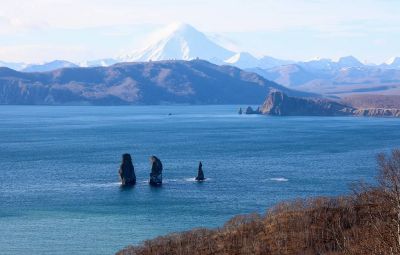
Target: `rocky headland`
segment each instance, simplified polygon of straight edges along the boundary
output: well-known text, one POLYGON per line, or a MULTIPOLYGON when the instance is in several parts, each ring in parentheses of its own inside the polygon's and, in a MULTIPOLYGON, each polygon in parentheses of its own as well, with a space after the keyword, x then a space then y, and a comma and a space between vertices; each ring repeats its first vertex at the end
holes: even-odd
POLYGON ((394 108, 357 108, 345 102, 319 98, 303 98, 290 96, 280 91, 271 91, 267 98, 259 110, 252 110, 253 113, 257 112, 260 114, 278 116, 358 116, 381 117, 400 117, 400 109, 394 108))

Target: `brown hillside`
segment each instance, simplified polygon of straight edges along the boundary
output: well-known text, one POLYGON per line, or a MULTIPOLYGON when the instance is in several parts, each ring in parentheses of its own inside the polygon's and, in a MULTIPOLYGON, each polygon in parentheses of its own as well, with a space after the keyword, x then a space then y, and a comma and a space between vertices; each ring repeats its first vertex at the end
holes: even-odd
POLYGON ((400 109, 400 96, 398 95, 367 95, 369 94, 364 95, 360 94, 361 95, 354 95, 343 98, 342 102, 352 106, 352 107, 365 109, 368 108, 373 108, 396 109, 400 109))

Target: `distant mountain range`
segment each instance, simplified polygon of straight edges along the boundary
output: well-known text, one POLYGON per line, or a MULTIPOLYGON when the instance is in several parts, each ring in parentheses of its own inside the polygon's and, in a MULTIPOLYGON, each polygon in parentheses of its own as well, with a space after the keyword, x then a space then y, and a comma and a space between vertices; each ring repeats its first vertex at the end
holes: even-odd
POLYGON ((43 64, 36 64, 28 65, 21 70, 21 71, 26 72, 45 72, 63 68, 79 67, 79 66, 71 62, 59 60, 57 60, 43 64))
MULTIPOLYGON (((265 56, 258 58, 247 52, 235 52, 224 47, 216 43, 205 34, 199 31, 191 25, 183 23, 173 23, 158 31, 153 34, 147 39, 144 47, 123 55, 113 58, 90 60, 79 63, 73 63, 63 60, 56 60, 48 63, 38 64, 14 63, 0 61, 0 66, 7 67, 18 71, 35 72, 50 71, 65 67, 81 66, 82 67, 109 66, 116 63, 123 62, 138 62, 168 60, 192 60, 198 58, 220 65, 225 64, 233 65, 240 68, 256 68, 267 69, 284 65, 293 64, 299 64, 318 69, 351 67, 370 66, 362 63, 354 57, 350 56, 341 58, 337 61, 326 59, 321 59, 302 62, 274 58, 270 56, 265 56)), ((380 65, 376 65, 372 66, 387 69, 400 69, 400 57, 394 57, 380 65)))
POLYGON ((20 71, 24 69, 24 68, 28 65, 24 63, 10 62, 0 61, 0 67, 5 67, 15 70, 20 71))
POLYGON ((323 61, 303 62, 266 69, 256 68, 250 68, 246 70, 260 74, 265 78, 276 82, 289 88, 295 88, 299 90, 308 91, 328 95, 341 97, 357 93, 372 94, 400 95, 400 69, 394 69, 368 66, 362 65, 345 67, 343 63, 347 63, 346 61, 342 62, 331 62, 324 60, 323 61))
POLYGON ((218 66, 202 60, 183 61, 178 60, 174 61, 158 61, 115 64, 109 67, 91 67, 87 68, 77 67, 64 68, 49 72, 40 72, 34 73, 20 72, 7 68, 0 68, 0 104, 48 104, 52 105, 67 104, 94 104, 107 105, 130 104, 260 104, 268 93, 272 90, 280 90, 290 95, 307 97, 316 95, 289 89, 269 81, 254 73, 247 72, 232 66, 218 66))
POLYGON ((68 67, 87 67, 110 66, 116 63, 125 62, 144 62, 166 60, 191 60, 199 58, 218 65, 229 65, 257 73, 265 78, 290 88, 329 95, 338 96, 360 93, 400 94, 400 82, 399 78, 400 66, 400 57, 395 57, 380 65, 367 65, 352 56, 343 57, 336 61, 329 59, 317 59, 309 61, 295 61, 278 59, 268 56, 258 58, 246 52, 234 52, 216 43, 206 35, 190 25, 181 23, 174 23, 150 36, 144 47, 118 57, 74 63, 62 60, 56 60, 48 63, 40 64, 10 63, 0 62, 0 66, 8 67, 15 70, 25 72, 46 72, 68 67))

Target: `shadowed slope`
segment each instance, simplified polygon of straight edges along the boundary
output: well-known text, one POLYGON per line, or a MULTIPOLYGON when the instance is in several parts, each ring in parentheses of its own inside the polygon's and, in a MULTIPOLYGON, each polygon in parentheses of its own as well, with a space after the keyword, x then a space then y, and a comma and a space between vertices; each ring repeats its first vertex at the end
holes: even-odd
POLYGON ((64 68, 50 72, 38 73, 24 73, 5 68, 0 68, 0 104, 139 104, 174 104, 178 103, 191 104, 257 104, 262 102, 271 89, 279 89, 291 95, 307 96, 311 94, 288 89, 267 80, 256 74, 243 71, 237 68, 229 66, 218 66, 202 60, 195 60, 191 61, 170 61, 127 63, 122 63, 107 67, 77 68, 64 68))

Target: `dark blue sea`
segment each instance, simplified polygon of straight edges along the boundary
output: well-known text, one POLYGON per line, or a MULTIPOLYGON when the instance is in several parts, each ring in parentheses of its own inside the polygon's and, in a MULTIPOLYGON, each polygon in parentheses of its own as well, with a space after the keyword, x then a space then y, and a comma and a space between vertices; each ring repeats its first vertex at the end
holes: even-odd
POLYGON ((376 170, 375 155, 400 146, 400 119, 339 117, 291 117, 241 116, 237 114, 238 106, 146 106, 98 107, 0 106, 0 254, 112 254, 127 245, 139 243, 143 240, 176 231, 186 230, 196 227, 218 227, 234 215, 255 212, 263 213, 270 207, 280 201, 299 197, 326 196, 349 193, 349 184, 361 179, 372 183, 376 170), (132 154, 138 183, 133 189, 120 189, 117 174, 122 154, 127 152, 132 154), (164 167, 164 185, 160 188, 151 188, 147 183, 150 170, 148 157, 155 154, 162 160, 164 167), (195 183, 194 179, 199 161, 203 161, 203 167, 207 180, 203 183, 195 183))

